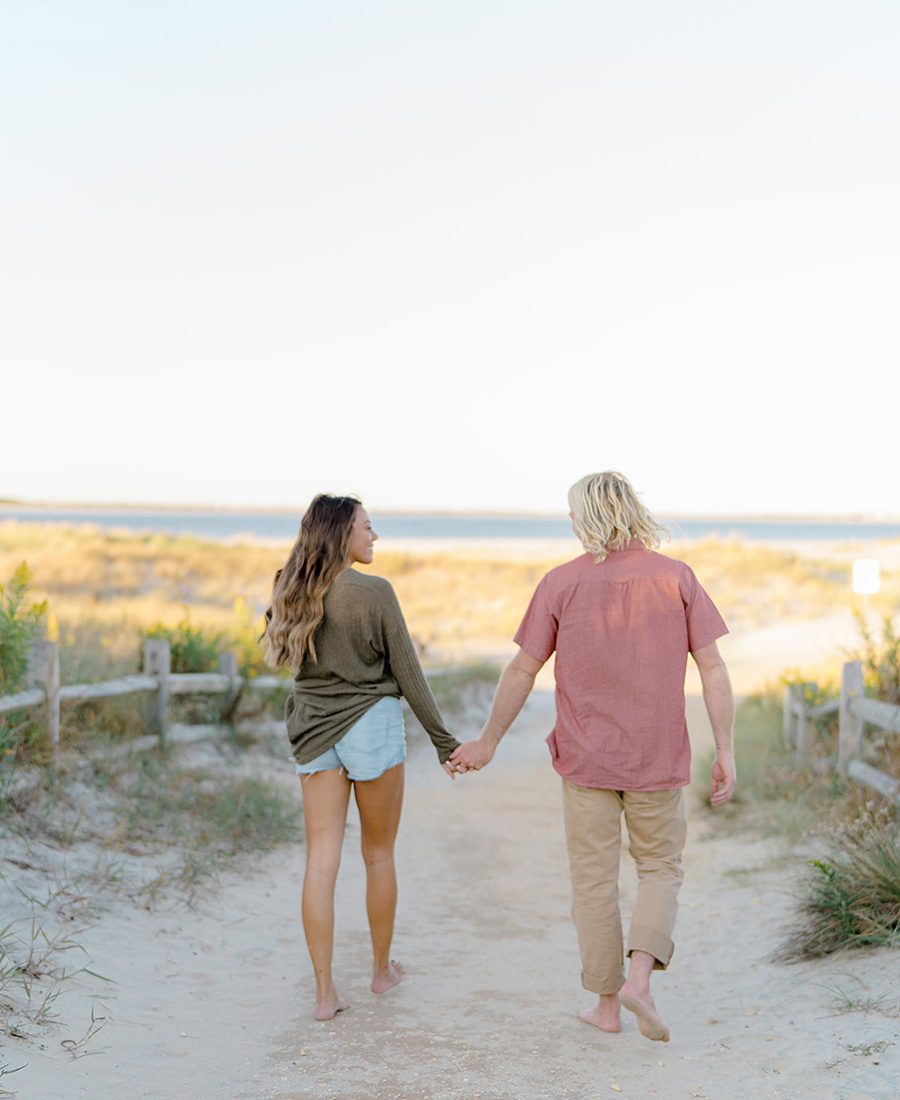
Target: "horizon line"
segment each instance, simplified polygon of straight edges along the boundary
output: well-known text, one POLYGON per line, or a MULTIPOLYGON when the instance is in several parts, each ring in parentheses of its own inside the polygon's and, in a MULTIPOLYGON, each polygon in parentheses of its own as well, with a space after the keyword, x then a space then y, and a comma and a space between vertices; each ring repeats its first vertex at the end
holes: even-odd
MULTIPOLYGON (((301 511, 294 507, 277 505, 263 506, 157 502, 91 502, 29 501, 0 498, 0 513, 9 510, 49 510, 89 512, 115 511, 130 512, 154 511, 185 513, 277 515, 301 515, 301 511)), ((844 512, 826 512, 730 511, 661 510, 655 514, 661 519, 672 522, 687 521, 733 520, 747 522, 820 522, 890 524, 900 522, 900 513, 844 512)), ((461 518, 566 519, 569 514, 562 510, 480 508, 371 507, 371 511, 377 515, 461 518)))

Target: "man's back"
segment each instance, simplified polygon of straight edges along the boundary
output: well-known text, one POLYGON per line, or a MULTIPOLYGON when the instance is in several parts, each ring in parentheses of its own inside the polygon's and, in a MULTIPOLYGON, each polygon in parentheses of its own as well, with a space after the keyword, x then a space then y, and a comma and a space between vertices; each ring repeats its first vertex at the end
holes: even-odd
POLYGON ((542 662, 556 651, 557 724, 548 741, 557 771, 574 783, 632 790, 671 789, 689 783, 690 753, 684 714, 684 679, 688 652, 708 645, 727 632, 724 622, 687 564, 645 549, 637 540, 598 563, 587 553, 547 574, 539 585, 515 641, 528 653, 542 662))

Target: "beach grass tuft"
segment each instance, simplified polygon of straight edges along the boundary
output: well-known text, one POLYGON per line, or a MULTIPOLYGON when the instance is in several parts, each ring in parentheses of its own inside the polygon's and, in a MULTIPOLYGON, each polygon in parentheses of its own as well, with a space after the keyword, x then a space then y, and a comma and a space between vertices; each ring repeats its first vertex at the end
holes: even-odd
POLYGON ((892 807, 868 803, 854 820, 828 829, 824 835, 823 856, 809 860, 809 871, 803 885, 797 921, 774 957, 782 962, 821 957, 847 948, 900 946, 900 823, 892 807))

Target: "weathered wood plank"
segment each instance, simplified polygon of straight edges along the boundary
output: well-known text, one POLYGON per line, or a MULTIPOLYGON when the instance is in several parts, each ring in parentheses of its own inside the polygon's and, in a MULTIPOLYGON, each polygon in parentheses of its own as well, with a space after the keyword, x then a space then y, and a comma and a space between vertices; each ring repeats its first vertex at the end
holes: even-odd
POLYGON ((851 760, 847 767, 847 775, 856 781, 865 785, 900 804, 900 781, 858 760, 851 760))
POLYGON ((838 700, 831 700, 831 701, 820 704, 807 710, 807 714, 812 718, 823 717, 830 714, 838 712, 840 705, 838 700))
POLYGON ((201 693, 211 694, 231 692, 234 688, 235 682, 239 685, 242 681, 240 677, 232 677, 217 673, 183 673, 179 674, 170 674, 168 678, 169 694, 174 695, 201 693))
POLYGON ((32 643, 29 650, 28 659, 27 684, 31 688, 42 688, 45 694, 42 718, 49 737, 55 759, 59 747, 60 725, 59 692, 60 686, 60 669, 58 648, 55 643, 48 641, 32 643))
POLYGON ((42 705, 46 702, 46 694, 43 689, 35 688, 22 692, 0 697, 0 714, 42 705))
POLYGON ((900 733, 900 708, 882 701, 866 697, 854 697, 849 702, 849 710, 854 717, 878 726, 884 731, 900 733))
POLYGON ((851 711, 850 706, 852 700, 864 697, 864 686, 861 661, 844 663, 841 689, 840 702, 838 767, 841 774, 846 772, 849 761, 860 757, 863 730, 863 721, 851 711))
POLYGON ((164 639, 149 639, 144 642, 143 657, 143 670, 146 675, 154 676, 157 681, 157 687, 153 697, 153 706, 151 718, 152 727, 163 737, 168 721, 169 680, 171 664, 170 642, 164 639))
POLYGON ((247 686, 259 690, 275 690, 281 688, 286 690, 290 690, 294 680, 275 676, 259 676, 248 679, 247 686))
POLYGON ((66 685, 59 690, 59 698, 61 702, 89 701, 89 700, 120 696, 145 691, 158 691, 158 679, 154 676, 135 674, 111 681, 70 685, 66 685))

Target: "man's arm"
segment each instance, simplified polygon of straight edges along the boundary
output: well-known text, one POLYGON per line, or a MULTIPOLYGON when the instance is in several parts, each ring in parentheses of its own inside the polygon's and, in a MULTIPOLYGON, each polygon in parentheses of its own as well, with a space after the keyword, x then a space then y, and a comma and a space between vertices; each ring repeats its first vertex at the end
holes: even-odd
POLYGON ((716 757, 712 766, 711 799, 713 806, 722 805, 730 799, 734 791, 736 776, 733 742, 734 708, 733 694, 729 675, 716 643, 691 652, 700 674, 704 701, 711 725, 716 748, 716 757))
POLYGON ((533 687, 536 676, 544 664, 521 649, 503 671, 493 700, 489 717, 483 728, 480 738, 466 743, 457 748, 450 757, 449 763, 460 771, 478 770, 490 762, 500 741, 522 709, 533 687))

